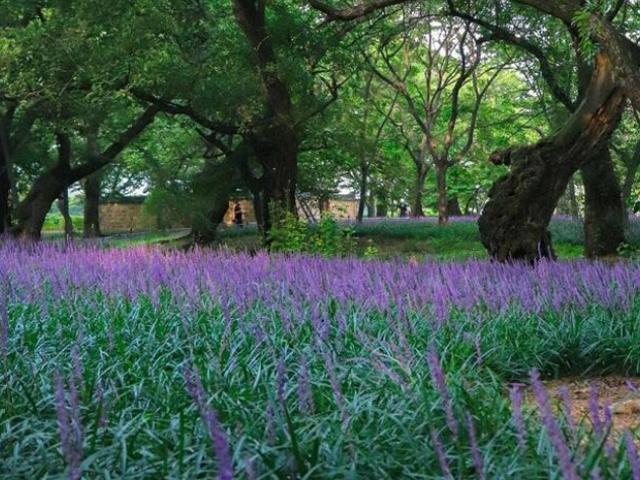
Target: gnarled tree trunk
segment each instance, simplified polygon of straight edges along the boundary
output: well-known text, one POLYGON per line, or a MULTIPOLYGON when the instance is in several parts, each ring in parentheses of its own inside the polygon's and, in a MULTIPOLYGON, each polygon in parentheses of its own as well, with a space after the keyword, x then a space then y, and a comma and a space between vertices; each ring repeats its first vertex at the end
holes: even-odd
POLYGON ((616 254, 620 245, 624 242, 624 217, 625 213, 620 186, 618 179, 615 173, 608 145, 599 152, 580 169, 585 187, 585 256, 589 258, 603 257, 616 254))
POLYGON ((500 261, 526 260, 531 262, 541 258, 555 258, 548 227, 549 222, 558 202, 573 174, 589 160, 601 145, 605 144, 617 125, 624 106, 624 97, 619 86, 614 80, 611 62, 605 54, 598 54, 595 60, 595 69, 588 91, 582 103, 564 128, 553 137, 535 145, 493 154, 492 162, 511 165, 511 172, 496 182, 490 191, 490 198, 479 221, 481 240, 491 256, 500 261))
POLYGON ((263 187, 262 206, 262 216, 265 235, 269 232, 273 223, 278 223, 287 212, 297 215, 296 200, 299 143, 297 137, 290 93, 288 84, 279 74, 277 58, 272 42, 272 37, 267 28, 266 21, 265 2, 261 0, 233 0, 234 11, 237 22, 254 51, 263 89, 266 112, 262 124, 245 137, 252 146, 256 157, 263 167, 262 183, 263 187))

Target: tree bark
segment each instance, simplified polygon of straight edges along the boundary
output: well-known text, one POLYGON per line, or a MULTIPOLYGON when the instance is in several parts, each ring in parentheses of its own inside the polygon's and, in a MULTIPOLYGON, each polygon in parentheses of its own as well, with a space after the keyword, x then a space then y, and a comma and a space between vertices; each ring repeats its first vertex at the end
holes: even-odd
POLYGON ((609 148, 606 146, 580 169, 585 187, 585 257, 590 258, 608 256, 617 254, 618 248, 624 241, 624 209, 620 187, 617 177, 614 170, 609 148))
POLYGON ((596 56, 594 72, 588 91, 582 103, 565 126, 553 137, 535 145, 497 153, 491 157, 494 163, 511 165, 511 172, 496 182, 490 192, 488 202, 479 221, 481 239, 491 256, 500 261, 523 260, 533 262, 541 258, 555 258, 548 227, 549 222, 559 200, 573 174, 587 162, 599 148, 607 142, 619 122, 625 99, 619 86, 614 79, 612 66, 609 58, 601 53, 596 56))
POLYGON ((276 55, 272 42, 272 37, 266 28, 265 2, 261 0, 233 0, 234 11, 237 22, 254 51, 263 89, 266 111, 263 121, 247 135, 246 139, 252 146, 258 161, 262 164, 264 171, 262 178, 263 192, 262 217, 266 236, 274 222, 279 223, 289 213, 297 216, 296 199, 299 143, 295 129, 295 121, 292 109, 292 102, 288 84, 279 75, 276 55))
MULTIPOLYGON (((99 207, 102 189, 102 172, 98 171, 84 179, 83 186, 85 196, 84 209, 84 215, 83 236, 86 238, 97 238, 101 236, 99 207)), ((86 137, 87 156, 89 161, 98 157, 100 153, 97 138, 97 132, 92 132, 86 137)))

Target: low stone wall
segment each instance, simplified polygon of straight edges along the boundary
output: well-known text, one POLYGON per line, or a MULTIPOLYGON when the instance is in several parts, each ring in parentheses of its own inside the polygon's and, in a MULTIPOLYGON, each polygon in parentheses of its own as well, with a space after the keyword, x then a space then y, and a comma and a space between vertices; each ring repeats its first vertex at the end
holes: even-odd
POLYGON ((143 204, 139 203, 114 203, 102 203, 99 208, 100 222, 101 231, 105 233, 116 232, 131 232, 153 230, 157 229, 157 222, 156 217, 145 212, 143 204))

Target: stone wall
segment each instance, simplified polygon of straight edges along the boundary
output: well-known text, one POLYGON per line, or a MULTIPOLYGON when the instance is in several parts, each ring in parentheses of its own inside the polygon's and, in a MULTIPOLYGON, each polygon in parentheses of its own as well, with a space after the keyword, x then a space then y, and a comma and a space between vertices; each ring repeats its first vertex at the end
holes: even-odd
POLYGON ((153 230, 157 229, 157 221, 154 215, 151 215, 146 212, 142 203, 125 203, 110 202, 101 204, 99 210, 101 231, 104 233, 121 232, 135 232, 153 230))

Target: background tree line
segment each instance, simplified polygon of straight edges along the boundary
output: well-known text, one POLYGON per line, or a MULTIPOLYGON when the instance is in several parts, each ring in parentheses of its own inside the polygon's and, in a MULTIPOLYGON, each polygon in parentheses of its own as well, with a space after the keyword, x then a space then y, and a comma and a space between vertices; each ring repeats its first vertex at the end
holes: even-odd
POLYGON ((435 213, 444 225, 451 213, 482 213, 479 229, 488 252, 500 259, 554 257, 547 225, 555 210, 584 215, 588 257, 613 254, 624 239, 625 218, 637 200, 640 151, 638 124, 640 55, 637 1, 450 1, 371 0, 365 3, 271 0, 145 0, 102 2, 95 0, 0 0, 0 231, 26 238, 39 238, 47 214, 60 198, 62 211, 68 210, 68 192, 83 191, 85 236, 99 236, 99 199, 144 190, 160 219, 189 218, 195 243, 211 243, 232 197, 241 194, 253 198, 260 227, 265 233, 296 207, 296 197, 309 196, 322 201, 346 187, 360 193, 359 219, 368 213, 393 214, 399 202, 410 202, 414 216, 435 213))

